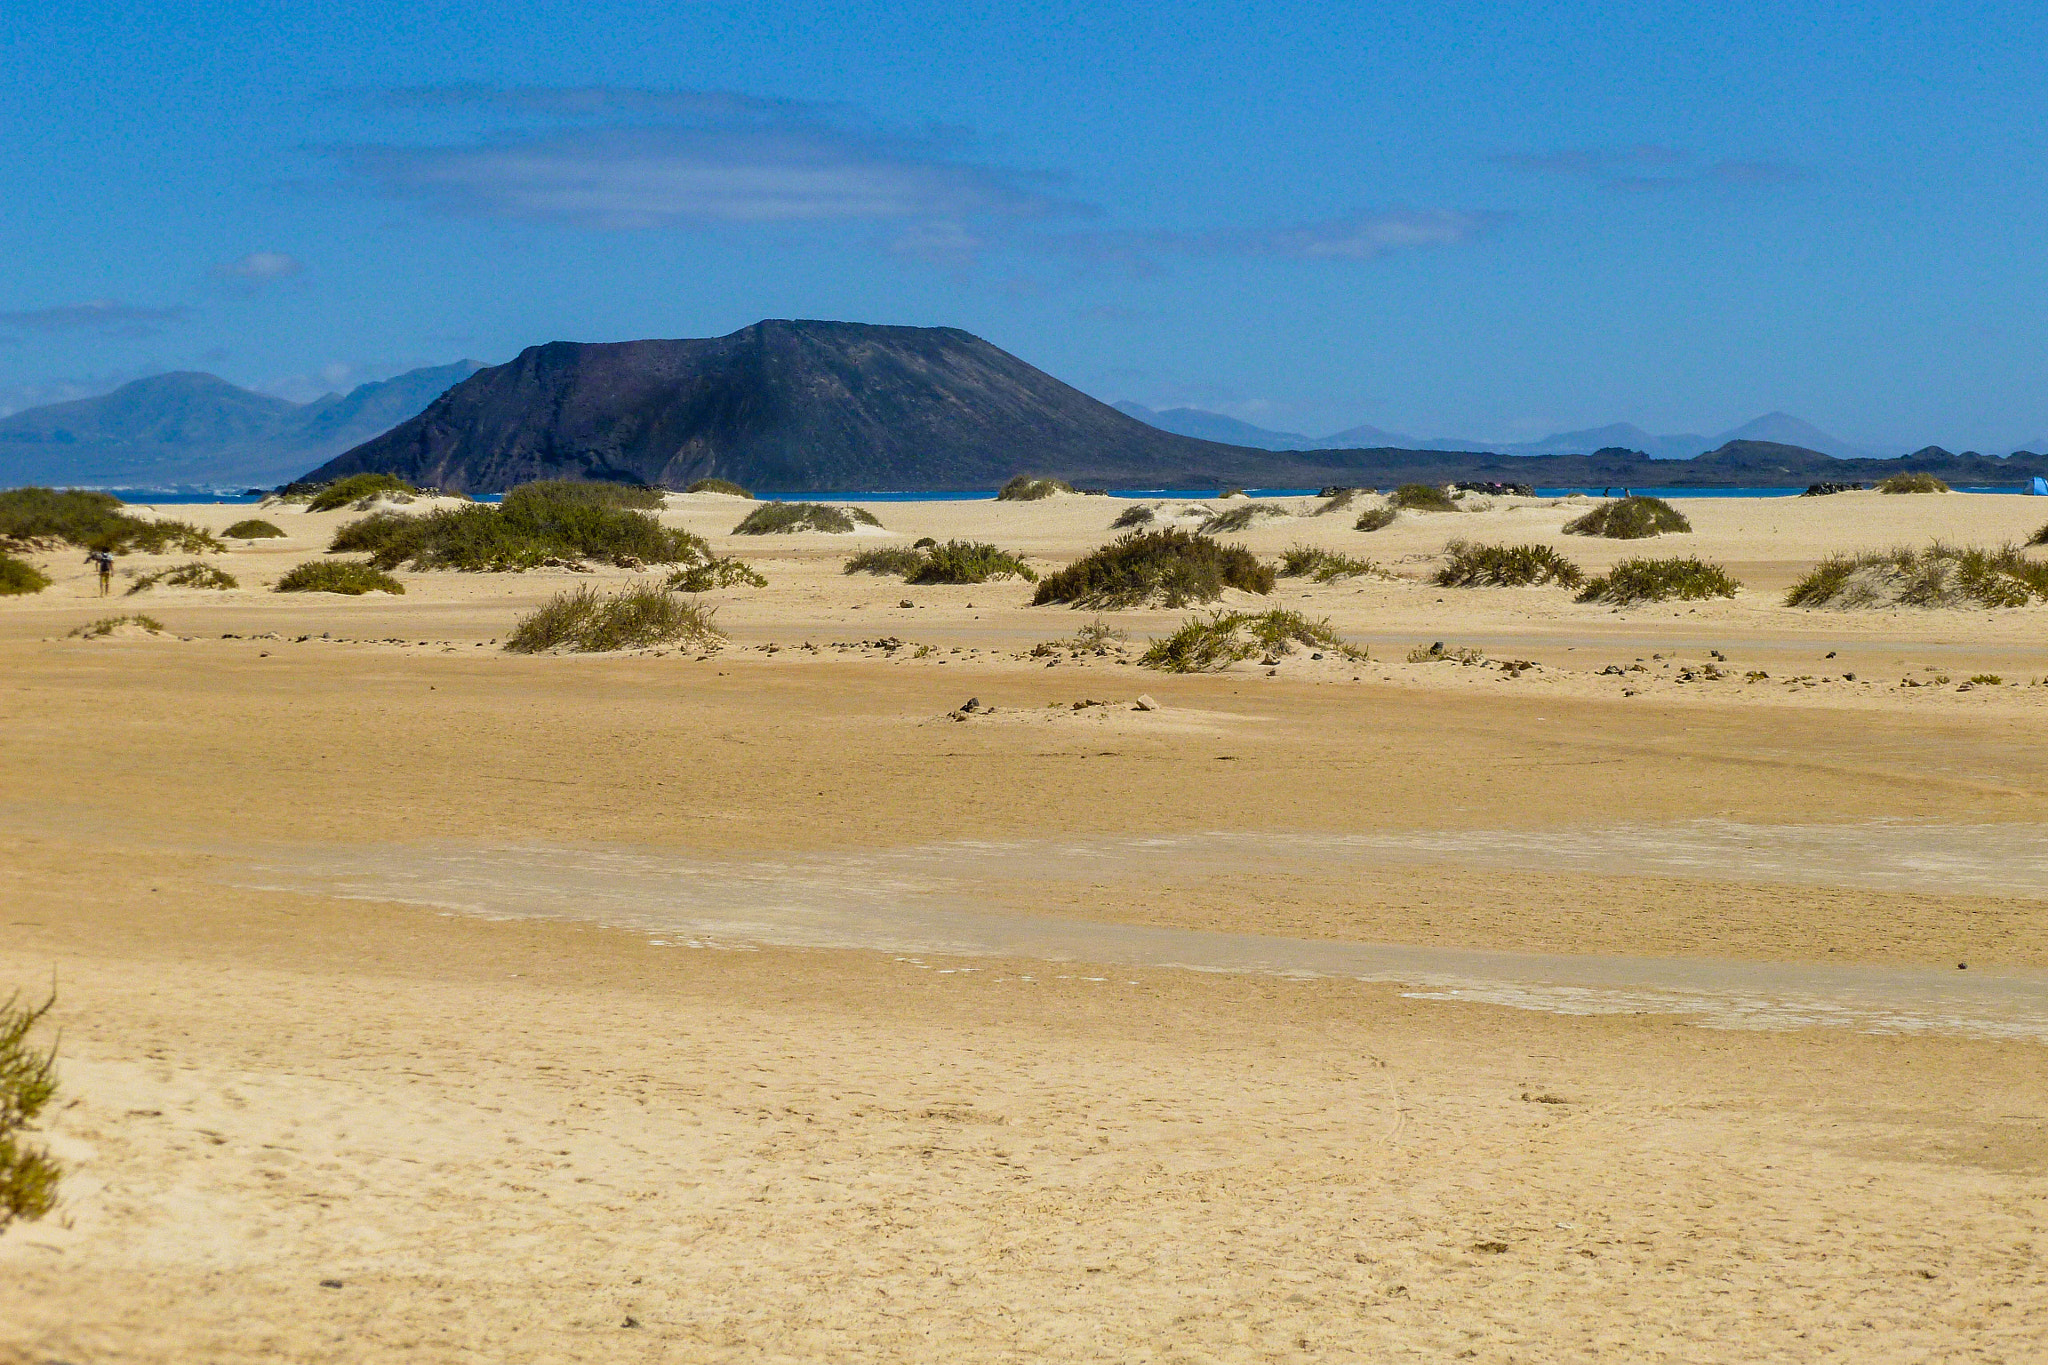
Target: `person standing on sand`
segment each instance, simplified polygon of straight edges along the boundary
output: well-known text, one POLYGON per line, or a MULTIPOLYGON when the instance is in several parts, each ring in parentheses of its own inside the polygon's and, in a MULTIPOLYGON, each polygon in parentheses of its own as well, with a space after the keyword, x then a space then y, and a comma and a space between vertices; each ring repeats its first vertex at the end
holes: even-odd
POLYGON ((110 594, 113 568, 113 557, 110 551, 103 548, 90 552, 86 558, 88 563, 96 565, 98 572, 99 595, 103 597, 110 594))

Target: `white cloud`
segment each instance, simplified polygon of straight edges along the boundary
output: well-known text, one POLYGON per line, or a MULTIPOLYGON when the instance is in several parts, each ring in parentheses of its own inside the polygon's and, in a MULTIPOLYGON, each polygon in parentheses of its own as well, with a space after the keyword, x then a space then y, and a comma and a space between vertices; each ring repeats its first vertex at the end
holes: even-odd
POLYGON ((281 252, 258 250, 247 254, 235 260, 216 266, 213 273, 220 278, 255 285, 300 274, 304 266, 297 258, 281 252))

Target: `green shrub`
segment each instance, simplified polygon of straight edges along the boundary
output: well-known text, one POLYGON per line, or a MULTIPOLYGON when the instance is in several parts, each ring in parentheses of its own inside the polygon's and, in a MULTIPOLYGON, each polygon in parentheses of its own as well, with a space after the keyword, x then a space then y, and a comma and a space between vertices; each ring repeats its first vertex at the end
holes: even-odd
POLYGON ((284 537, 286 533, 268 521, 259 519, 247 519, 235 523, 227 528, 222 534, 224 538, 247 540, 284 537))
POLYGON ((548 563, 595 559, 628 567, 649 563, 687 563, 710 557, 706 542, 687 531, 664 526, 652 516, 627 504, 660 503, 659 491, 614 484, 544 481, 517 486, 497 505, 475 504, 413 516, 390 511, 378 512, 340 528, 329 546, 330 552, 368 552, 373 566, 388 569, 409 562, 413 568, 470 571, 524 571, 548 563))
POLYGON ((1172 672, 1210 672, 1262 652, 1270 656, 1290 653, 1296 644, 1336 652, 1349 659, 1362 660, 1367 654, 1340 639, 1326 621, 1313 621, 1294 611, 1277 609, 1263 613, 1218 612, 1208 617, 1191 617, 1171 635, 1155 642, 1140 659, 1141 666, 1172 672))
POLYGON ((1058 479, 1040 478, 1019 474, 1010 479, 997 493, 997 501, 1029 501, 1040 500, 1062 493, 1072 494, 1074 490, 1067 482, 1058 479))
POLYGON ((120 511, 122 503, 111 495, 89 490, 59 490, 31 487, 0 491, 0 544, 26 549, 68 544, 122 554, 138 551, 153 554, 173 550, 189 553, 219 552, 227 548, 220 540, 199 528, 176 520, 144 520, 120 511))
POLYGON ((1989 673, 1975 674, 1966 681, 1973 685, 2001 686, 2005 682, 2001 675, 1989 673))
POLYGON ((1378 573, 1378 566, 1370 561, 1359 559, 1316 547, 1298 544, 1283 552, 1277 572, 1282 577, 1308 577, 1317 582, 1329 582, 1336 579, 1378 573))
POLYGON ((837 534, 852 533, 856 523, 879 527, 881 522, 866 510, 855 507, 807 503, 767 502, 756 508, 733 529, 733 534, 785 534, 812 530, 837 534))
POLYGON ((716 609, 681 600, 667 589, 641 585, 613 595, 600 594, 587 585, 579 585, 575 590, 559 594, 518 622, 503 648, 511 652, 533 653, 562 648, 574 652, 606 652, 688 642, 700 643, 722 635, 711 622, 716 609))
POLYGON ((380 493, 393 493, 411 496, 420 495, 420 489, 394 475, 383 473, 359 473, 326 484, 313 491, 308 503, 308 512, 322 512, 337 509, 380 493))
POLYGON ((1398 511, 1395 507, 1389 505, 1368 509, 1361 514, 1355 524, 1355 529, 1364 532, 1371 532, 1383 529, 1397 519, 1398 511))
POLYGON ((1618 539, 1640 539, 1667 533, 1686 533, 1692 530, 1688 520, 1661 498, 1636 495, 1614 501, 1605 502, 1563 525, 1563 533, 1618 539))
POLYGON ((30 563, 0 553, 0 596, 28 595, 39 592, 50 586, 51 580, 30 563))
POLYGON ((1254 521, 1261 518, 1282 517, 1290 515, 1285 509, 1266 504, 1252 503, 1247 505, 1226 510, 1209 518, 1197 529, 1197 534, 1206 535, 1233 533, 1247 529, 1254 521))
POLYGON ((1573 589, 1583 585, 1584 575, 1580 568, 1547 546, 1528 544, 1516 546, 1479 545, 1459 540, 1445 546, 1448 563, 1434 575, 1432 582, 1441 587, 1467 587, 1490 586, 1515 587, 1551 584, 1573 589))
POLYGON ((555 479, 533 481, 516 486, 506 493, 501 505, 509 504, 524 517, 531 519, 563 514, 564 509, 590 507, 655 511, 664 507, 664 495, 660 488, 607 481, 585 481, 555 479))
POLYGON ((1661 559, 1636 558, 1623 561, 1604 574, 1590 580, 1576 598, 1581 602, 1603 601, 1618 605, 1670 600, 1706 600, 1718 597, 1734 597, 1740 585, 1722 567, 1693 557, 1675 558, 1661 559))
POLYGON ((1017 555, 984 542, 951 540, 923 551, 923 563, 905 577, 910 584, 977 584, 996 579, 1020 578, 1028 582, 1036 582, 1039 576, 1017 555))
POLYGON ((159 585, 218 590, 230 590, 238 588, 238 581, 230 574, 219 568, 197 561, 173 568, 168 568, 138 577, 128 591, 128 596, 149 590, 159 585))
POLYGON ((132 625, 152 633, 162 633, 165 627, 159 620, 146 614, 137 613, 105 617, 72 630, 67 638, 98 638, 107 636, 125 625, 132 625))
POLYGON ((1326 492, 1325 500, 1314 511, 1312 515, 1321 515, 1350 508, 1360 494, 1365 490, 1352 487, 1340 487, 1326 492))
POLYGON ((1425 512, 1453 512, 1458 510, 1455 502, 1444 488, 1424 484, 1413 483, 1401 485, 1389 496, 1387 506, 1392 509, 1425 512))
POLYGON ((1836 555, 1823 560, 1787 593, 1787 606, 1848 609, 1897 606, 1934 607, 2017 607, 2048 598, 2048 564, 2027 560, 2018 546, 2007 544, 1995 550, 1953 547, 1937 542, 1922 550, 1902 546, 1889 551, 1836 555))
MULTIPOLYGON (((1157 514, 1153 506, 1142 504, 1134 504, 1123 509, 1111 523, 1111 529, 1126 529, 1146 525, 1154 521, 1157 514)), ((2048 536, 2048 528, 2044 528, 2043 534, 2048 536)))
POLYGON ((278 592, 321 592, 360 596, 373 591, 402 595, 406 590, 399 581, 371 565, 347 561, 315 561, 299 565, 280 578, 274 590, 278 592))
POLYGON ((1130 607, 1153 601, 1170 608, 1217 600, 1226 586, 1260 594, 1272 592, 1276 572, 1241 546, 1221 546, 1211 539, 1175 529, 1131 533, 1095 551, 1041 582, 1032 605, 1064 602, 1078 607, 1115 608, 1130 607))
POLYGON ((695 481, 686 487, 685 493, 713 493, 750 499, 754 496, 750 491, 734 482, 719 478, 705 478, 695 481))
POLYGON ((1876 491, 1887 494, 1922 494, 1951 492, 1950 486, 1931 474, 1915 472, 1902 472, 1883 479, 1876 486, 1876 491))
POLYGON ((850 575, 858 573, 906 577, 925 564, 925 555, 921 549, 899 546, 887 546, 860 551, 849 557, 843 567, 843 573, 850 575))
POLYGON ((672 573, 667 580, 667 587, 674 591, 701 592, 738 586, 766 587, 766 577, 736 557, 714 557, 699 564, 672 573))
POLYGON ((41 1219, 54 1208, 62 1166, 43 1148, 24 1142, 22 1134, 56 1095, 55 1047, 40 1051, 29 1044, 29 1036, 54 1005, 54 995, 38 1007, 24 1005, 17 994, 0 1007, 0 1232, 16 1221, 31 1222, 41 1219))

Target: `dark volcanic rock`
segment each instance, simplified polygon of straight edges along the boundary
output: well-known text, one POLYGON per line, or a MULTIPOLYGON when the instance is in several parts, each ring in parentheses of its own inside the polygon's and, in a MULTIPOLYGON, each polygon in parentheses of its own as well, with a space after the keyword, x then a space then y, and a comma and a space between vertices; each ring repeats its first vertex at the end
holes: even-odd
POLYGON ((720 338, 541 345, 459 384, 415 418, 306 475, 314 481, 365 471, 392 472, 419 484, 486 493, 539 477, 613 479, 677 488, 708 476, 775 491, 987 488, 1021 471, 1099 482, 1226 479, 1272 463, 1266 453, 1178 436, 1131 418, 964 331, 815 321, 765 321, 720 338))

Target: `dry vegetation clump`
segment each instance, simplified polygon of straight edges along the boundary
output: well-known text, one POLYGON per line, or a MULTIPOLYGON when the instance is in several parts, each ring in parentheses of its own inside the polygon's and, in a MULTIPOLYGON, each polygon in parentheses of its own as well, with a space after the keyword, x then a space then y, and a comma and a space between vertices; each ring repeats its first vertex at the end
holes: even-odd
POLYGON ((42 591, 49 586, 52 581, 31 563, 0 553, 0 596, 28 595, 42 591))
POLYGON ((549 480, 516 486, 496 505, 476 504, 414 516, 384 510, 340 528, 329 547, 330 552, 368 552, 372 566, 387 570, 408 562, 412 568, 469 571, 523 571, 547 564, 596 559, 623 567, 696 562, 710 557, 705 541, 689 532, 664 526, 644 509, 660 506, 660 490, 625 485, 549 480))
MULTIPOLYGON (((394 494, 408 500, 424 491, 394 475, 382 473, 358 473, 305 491, 309 494, 307 508, 308 512, 320 512, 338 509, 380 494, 394 494)), ((287 490, 287 497, 293 496, 293 490, 287 490)))
POLYGON ((600 594, 586 584, 557 595, 518 622, 503 648, 511 652, 534 653, 560 649, 580 653, 606 652, 684 643, 703 643, 723 635, 711 622, 716 610, 682 600, 666 589, 645 584, 614 594, 600 594))
POLYGON ((736 557, 718 557, 714 556, 701 563, 672 573, 665 584, 670 590, 694 593, 741 586, 752 587, 766 587, 766 577, 736 557))
POLYGON ((1355 529, 1364 532, 1374 532, 1392 524, 1398 518, 1398 509, 1391 505, 1385 505, 1365 510, 1356 521, 1355 529))
POLYGON ((1285 517, 1291 515, 1286 509, 1267 504, 1251 503, 1244 506, 1228 509, 1209 518, 1196 530, 1199 535, 1211 535, 1233 533, 1247 529, 1256 520, 1262 518, 1285 517))
POLYGON ((1042 580, 1032 605, 1066 603, 1076 607, 1119 609, 1156 602, 1170 608, 1216 601, 1226 586, 1263 595, 1272 592, 1276 572, 1241 546, 1223 546, 1208 538, 1171 528, 1125 535, 1042 580))
POLYGON ((1427 663, 1448 662, 1470 667, 1484 665, 1487 660, 1483 651, 1471 647, 1457 646, 1447 647, 1443 641, 1437 641, 1428 646, 1417 646, 1411 649, 1406 658, 1408 663, 1427 663))
POLYGON ((1208 617, 1191 617, 1171 635, 1156 641, 1140 659, 1141 666, 1180 673, 1214 671, 1260 653, 1272 662, 1298 645, 1335 652, 1353 661, 1366 658, 1365 651, 1349 645, 1334 633, 1327 620, 1314 621, 1294 611, 1279 609, 1261 613, 1218 612, 1208 617))
POLYGON ((0 547, 19 549, 46 549, 65 544, 122 554, 137 552, 156 554, 172 550, 188 553, 222 552, 226 547, 218 538, 188 523, 172 520, 144 520, 121 511, 122 503, 112 495, 95 491, 26 487, 0 491, 0 547))
POLYGON ((1720 566, 1692 557, 1660 559, 1634 558, 1620 562, 1606 573, 1590 580, 1575 600, 1582 602, 1604 602, 1621 605, 1672 600, 1702 600, 1734 596, 1741 585, 1720 566))
POLYGON ((183 587, 216 590, 231 590, 239 587, 238 581, 228 572, 200 561, 193 562, 138 577, 128 591, 129 596, 160 586, 183 587))
MULTIPOLYGON (((1144 504, 1134 504, 1121 511, 1111 523, 1111 529, 1128 529, 1153 523, 1157 516, 1157 511, 1153 506, 1144 504)), ((2044 535, 2048 535, 2048 528, 2044 528, 2044 535)))
POLYGON ((845 561, 842 572, 846 574, 864 573, 877 575, 906 577, 924 563, 924 548, 897 546, 886 546, 856 552, 845 561))
POLYGON ((1889 551, 1836 555, 1823 560, 1787 593, 1786 606, 1848 609, 1899 606, 1929 607, 2019 607, 2048 597, 2048 564, 2027 560, 2019 547, 2009 543, 1994 550, 1956 547, 1937 542, 1922 550, 1902 546, 1889 551))
POLYGON ((1020 474, 1007 481, 997 493, 997 501, 1030 501, 1041 500, 1061 493, 1070 494, 1075 492, 1074 487, 1061 479, 1041 478, 1020 474))
POLYGON ((714 477, 695 480, 684 489, 685 493, 713 493, 750 499, 755 495, 739 484, 723 479, 714 477))
POLYGON ((1387 506, 1392 509, 1425 512, 1454 512, 1459 509, 1448 491, 1440 487, 1416 483, 1400 485, 1388 498, 1387 506))
POLYGON ((1360 494, 1369 490, 1352 487, 1340 487, 1326 492, 1324 501, 1310 514, 1320 516, 1331 512, 1349 509, 1360 494))
POLYGON ((403 595, 406 589, 399 581, 372 565, 348 561, 314 561, 299 565, 281 577, 273 590, 279 592, 321 592, 360 596, 372 591, 403 595))
POLYGON ((1379 567, 1371 561, 1355 558, 1317 547, 1298 544, 1283 552, 1278 569, 1279 577, 1306 577, 1318 582, 1329 582, 1337 579, 1379 573, 1379 567))
POLYGON ((29 1044, 29 1036, 54 1005, 54 995, 39 1006, 26 1006, 16 994, 0 1007, 0 1232, 16 1221, 36 1221, 54 1209, 62 1168, 47 1150, 24 1141, 22 1135, 56 1095, 55 1047, 40 1051, 29 1044))
POLYGON ((1441 587, 1516 587, 1546 585, 1577 588, 1585 581, 1582 569, 1547 546, 1528 544, 1515 546, 1479 545, 1456 539, 1445 546, 1446 565, 1433 576, 1432 582, 1441 587))
POLYGON ((269 538, 283 538, 286 533, 268 521, 259 519, 245 519, 229 526, 221 535, 226 539, 251 540, 269 538))
POLYGON ((1887 477, 1876 484, 1876 491, 1887 494, 1915 494, 1944 493, 1952 491, 1944 481, 1930 474, 1917 472, 1901 472, 1887 477))
POLYGON ((733 534, 784 534, 813 531, 837 534, 851 533, 857 524, 880 527, 881 523, 874 515, 858 507, 805 503, 768 502, 758 507, 734 527, 733 534))
POLYGON ((1563 533, 1618 539, 1638 539, 1669 533, 1686 533, 1692 530, 1688 519, 1662 499, 1643 495, 1637 495, 1610 502, 1605 502, 1563 525, 1563 533))
POLYGON ((159 620, 145 614, 136 613, 105 617, 74 629, 68 633, 68 638, 84 638, 88 639, 105 637, 126 626, 132 626, 150 633, 162 633, 165 628, 159 620))
POLYGON ((1129 633, 1099 617, 1068 637, 1040 642, 1029 651, 1030 657, 1043 658, 1065 653, 1077 658, 1087 655, 1106 656, 1112 653, 1125 654, 1129 633))

